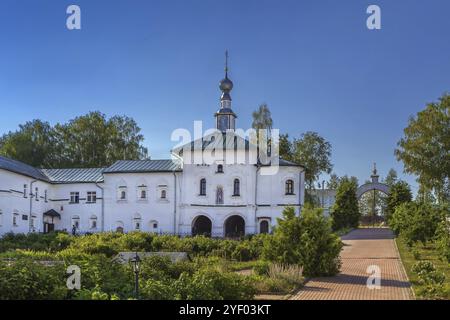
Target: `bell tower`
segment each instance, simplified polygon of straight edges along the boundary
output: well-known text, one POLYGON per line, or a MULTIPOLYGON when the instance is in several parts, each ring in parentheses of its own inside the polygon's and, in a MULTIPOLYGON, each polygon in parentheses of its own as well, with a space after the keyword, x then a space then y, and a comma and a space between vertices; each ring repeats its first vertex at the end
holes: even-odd
POLYGON ((216 121, 216 128, 222 132, 226 132, 228 130, 235 130, 235 119, 237 118, 236 114, 232 111, 231 106, 231 98, 230 93, 233 88, 233 83, 228 77, 228 50, 225 53, 225 78, 220 81, 219 87, 222 92, 220 100, 220 109, 215 113, 216 121))

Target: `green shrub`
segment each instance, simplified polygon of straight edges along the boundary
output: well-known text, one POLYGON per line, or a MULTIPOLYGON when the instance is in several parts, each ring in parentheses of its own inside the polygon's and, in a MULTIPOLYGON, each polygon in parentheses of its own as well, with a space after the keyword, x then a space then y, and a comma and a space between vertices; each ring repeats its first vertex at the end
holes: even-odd
POLYGON ((436 236, 436 247, 442 260, 450 263, 450 213, 449 215, 447 211, 446 217, 444 217, 440 223, 437 229, 436 236))
POLYGON ((20 258, 10 261, 0 260, 0 300, 23 300, 60 299, 64 299, 68 293, 66 286, 66 275, 64 265, 61 264, 47 265, 34 261, 30 258, 20 258))
POLYGON ((436 299, 442 298, 446 295, 444 283, 445 283, 445 274, 437 271, 433 263, 426 261, 420 261, 413 265, 411 270, 418 275, 419 282, 422 286, 419 290, 419 295, 425 298, 436 299))
POLYGON ((254 289, 261 294, 273 293, 280 294, 286 294, 292 292, 296 287, 296 286, 284 279, 280 278, 272 278, 264 276, 257 275, 253 275, 249 278, 253 285, 254 289))
POLYGON ((278 220, 278 225, 275 229, 273 236, 266 239, 263 251, 263 258, 267 260, 284 264, 297 264, 302 266, 306 276, 317 276, 334 275, 339 271, 340 265, 339 255, 342 248, 342 242, 336 235, 332 233, 330 222, 324 217, 321 209, 304 208, 300 216, 296 216, 295 209, 291 207, 287 207, 283 212, 283 218, 278 220))
POLYGON ((257 264, 254 265, 253 270, 255 274, 263 276, 267 276, 269 272, 269 269, 270 263, 266 261, 258 261, 257 264))
POLYGON ((443 219, 443 213, 440 208, 427 203, 410 202, 408 203, 403 203, 396 208, 390 220, 390 225, 395 234, 399 235, 405 239, 407 244, 411 247, 415 243, 419 241, 424 244, 428 241, 434 239, 437 230, 440 223, 443 219))

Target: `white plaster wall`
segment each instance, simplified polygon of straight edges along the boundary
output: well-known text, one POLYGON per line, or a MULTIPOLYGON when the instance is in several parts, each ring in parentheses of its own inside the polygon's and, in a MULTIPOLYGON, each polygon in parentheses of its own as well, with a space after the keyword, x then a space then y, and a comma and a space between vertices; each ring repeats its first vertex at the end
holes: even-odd
POLYGON ((34 218, 34 231, 39 232, 43 231, 42 213, 51 208, 51 202, 44 199, 44 193, 47 189, 47 196, 50 200, 52 190, 50 184, 40 181, 33 182, 33 194, 34 196, 36 186, 38 189, 38 197, 36 202, 36 197, 30 198, 30 183, 35 179, 0 169, 0 209, 1 213, 0 224, 0 235, 10 232, 19 233, 28 233, 30 229, 30 201, 31 203, 31 212, 34 218), (17 212, 17 226, 13 225, 13 214, 17 212), (24 184, 27 184, 27 198, 24 197, 24 184), (28 216, 28 220, 23 220, 22 215, 28 216))
POLYGON ((105 180, 104 184, 105 192, 105 231, 109 231, 116 230, 119 223, 123 224, 125 232, 135 230, 134 219, 137 215, 141 215, 141 231, 164 233, 174 233, 175 189, 174 174, 170 172, 168 173, 113 173, 104 175, 105 180), (140 185, 147 185, 147 199, 143 200, 139 199, 137 190, 140 185), (125 201, 118 198, 117 188, 124 185, 127 187, 127 198, 125 201), (166 199, 161 199, 160 194, 162 189, 166 189, 166 199), (157 229, 153 228, 153 222, 157 222, 157 229))
POLYGON ((72 184, 56 184, 52 185, 52 196, 51 198, 52 208, 61 215, 61 220, 54 218, 55 229, 60 230, 65 230, 71 233, 72 227, 72 218, 77 215, 80 219, 79 222, 80 224, 77 232, 81 233, 92 232, 92 233, 101 231, 101 190, 93 183, 76 183, 72 184), (97 199, 96 203, 87 203, 87 192, 92 192, 96 192, 97 199), (70 203, 70 192, 79 192, 79 203, 70 203), (91 228, 90 219, 94 214, 97 218, 97 228, 93 229, 91 228))

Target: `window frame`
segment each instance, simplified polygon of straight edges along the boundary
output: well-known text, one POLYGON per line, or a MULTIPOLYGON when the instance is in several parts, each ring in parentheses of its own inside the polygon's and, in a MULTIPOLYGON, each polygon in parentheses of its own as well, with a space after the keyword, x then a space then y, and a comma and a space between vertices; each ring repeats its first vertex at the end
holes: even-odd
POLYGON ((96 203, 97 201, 97 192, 95 191, 87 191, 86 196, 86 203, 96 203))
POLYGON ((69 203, 72 204, 79 204, 80 202, 80 193, 76 191, 72 191, 74 192, 70 192, 70 199, 69 203))
POLYGON ((287 179, 285 182, 285 195, 295 195, 294 188, 294 180, 292 179, 287 179))
POLYGON ((200 190, 199 195, 202 196, 206 196, 206 178, 201 178, 200 181, 200 190))
POLYGON ((239 197, 240 195, 240 180, 239 178, 235 178, 233 181, 233 196, 235 197, 239 197))

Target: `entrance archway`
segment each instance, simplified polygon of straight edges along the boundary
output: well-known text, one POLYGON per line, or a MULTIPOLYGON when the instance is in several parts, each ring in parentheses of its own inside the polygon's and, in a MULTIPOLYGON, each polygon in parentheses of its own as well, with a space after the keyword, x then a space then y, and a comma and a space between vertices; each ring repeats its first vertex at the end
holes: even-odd
POLYGON ((361 216, 360 224, 365 225, 373 225, 382 223, 385 221, 384 216, 384 207, 385 199, 383 201, 384 195, 388 196, 390 191, 388 185, 383 183, 379 183, 379 176, 376 169, 376 164, 374 164, 374 168, 371 177, 371 182, 366 183, 358 187, 356 194, 361 210, 366 213, 361 216))
POLYGON ((241 216, 237 215, 233 215, 226 219, 225 222, 224 226, 225 230, 225 237, 230 238, 237 238, 241 237, 245 235, 245 221, 241 216))
POLYGON ((390 189, 389 191, 389 186, 385 184, 378 181, 379 177, 377 173, 376 164, 374 164, 374 168, 371 177, 372 181, 368 183, 362 185, 358 187, 356 194, 358 200, 367 192, 375 190, 381 191, 387 195, 389 195, 390 189))
POLYGON ((211 220, 207 217, 203 215, 199 215, 193 220, 192 227, 192 236, 202 235, 205 236, 209 237, 211 236, 212 228, 212 224, 211 220))

